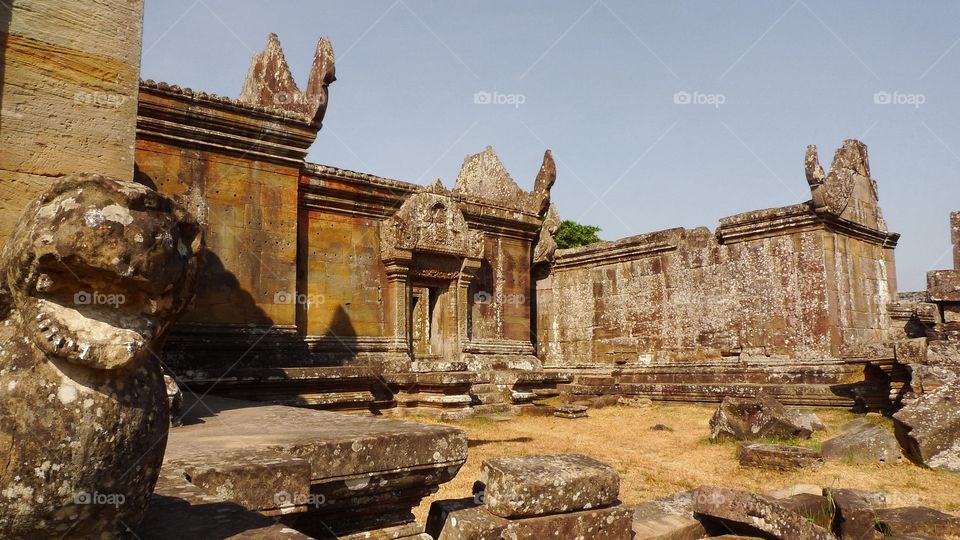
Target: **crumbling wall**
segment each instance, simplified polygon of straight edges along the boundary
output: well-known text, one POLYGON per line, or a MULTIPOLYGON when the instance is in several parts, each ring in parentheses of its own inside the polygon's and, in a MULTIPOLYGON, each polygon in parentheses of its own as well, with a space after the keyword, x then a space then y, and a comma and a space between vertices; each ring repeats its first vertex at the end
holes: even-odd
POLYGON ((869 176, 865 144, 850 140, 837 151, 829 176, 822 172, 814 147, 808 149, 806 164, 813 201, 793 206, 750 212, 722 219, 716 234, 706 229, 674 229, 558 252, 551 273, 537 281, 538 354, 547 366, 566 366, 694 360, 742 355, 782 356, 803 359, 838 358, 844 345, 884 339, 890 323, 887 306, 896 296, 894 249, 899 235, 887 232, 877 201, 876 183, 869 176))
POLYGON ((28 202, 59 177, 77 173, 97 173, 125 179, 132 179, 143 9, 143 1, 109 2, 101 0, 19 0, 0 4, 0 102, 2 109, 0 120, 0 238, 5 239, 28 202))

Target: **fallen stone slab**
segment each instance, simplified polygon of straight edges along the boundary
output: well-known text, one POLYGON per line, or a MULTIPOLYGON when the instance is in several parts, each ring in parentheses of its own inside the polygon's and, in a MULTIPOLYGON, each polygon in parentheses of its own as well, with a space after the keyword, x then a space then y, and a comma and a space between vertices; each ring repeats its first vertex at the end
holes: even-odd
POLYGON ((486 508, 491 514, 505 518, 526 517, 551 514, 603 507, 615 503, 619 494, 620 484, 619 476, 615 469, 590 457, 577 454, 559 454, 495 458, 484 461, 481 468, 480 482, 483 486, 482 497, 486 508))
POLYGON ((903 507, 905 508, 882 509, 877 510, 875 514, 876 528, 885 535, 923 534, 937 537, 950 536, 960 536, 960 517, 924 507, 903 507))
POLYGON ((693 508, 694 498, 694 491, 680 493, 664 498, 639 504, 633 507, 633 540, 695 540, 707 537, 708 533, 701 523, 694 516, 693 508))
POLYGON ((741 466, 772 470, 794 470, 815 467, 823 461, 820 453, 815 450, 803 447, 750 443, 742 442, 739 447, 739 462, 741 466))
POLYGON ((813 431, 809 418, 801 418, 798 413, 785 407, 769 395, 763 394, 755 398, 739 398, 725 397, 710 422, 711 432, 710 440, 753 440, 766 437, 775 438, 809 438, 813 431))
POLYGON ((557 406, 554 410, 554 416, 571 419, 578 418, 584 418, 588 416, 587 413, 588 407, 584 405, 569 404, 557 406))
POLYGON ((815 413, 806 413, 797 411, 796 416, 798 424, 808 429, 813 432, 826 431, 827 427, 815 413))
POLYGON ((851 538, 862 540, 878 540, 883 538, 883 534, 876 529, 876 511, 887 507, 887 498, 884 494, 862 490, 850 489, 828 489, 824 489, 824 495, 833 503, 836 513, 833 530, 837 535, 844 539, 851 538))
POLYGON ((805 517, 789 509, 778 502, 754 493, 713 486, 701 486, 696 492, 694 510, 709 531, 762 536, 770 535, 776 538, 786 540, 835 540, 833 534, 827 529, 814 524, 805 517))
POLYGON ((527 518, 509 519, 491 514, 484 505, 480 505, 472 498, 449 501, 437 501, 432 504, 425 531, 437 540, 540 540, 549 538, 566 539, 580 538, 595 540, 629 540, 631 536, 632 509, 622 506, 527 518))
POLYGON ((954 380, 932 392, 920 396, 917 401, 894 414, 896 437, 908 457, 914 461, 932 468, 960 472, 960 380, 954 380))
POLYGON ((854 428, 841 435, 823 442, 821 451, 824 459, 830 461, 839 461, 856 464, 893 464, 899 462, 902 456, 896 437, 888 430, 880 426, 871 424, 854 428))
POLYGON ((620 396, 617 403, 623 406, 637 408, 646 408, 653 405, 653 400, 647 398, 632 396, 620 396))

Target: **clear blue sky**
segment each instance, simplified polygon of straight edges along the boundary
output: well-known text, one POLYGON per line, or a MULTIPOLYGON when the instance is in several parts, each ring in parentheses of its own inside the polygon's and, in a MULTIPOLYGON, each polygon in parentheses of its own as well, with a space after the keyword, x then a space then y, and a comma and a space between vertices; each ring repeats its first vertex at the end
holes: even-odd
POLYGON ((960 209, 960 25, 960 1, 842 1, 663 2, 538 0, 532 1, 367 0, 362 1, 147 0, 142 76, 236 98, 253 53, 262 49, 270 32, 278 33, 296 78, 304 85, 317 37, 329 35, 336 53, 338 81, 333 85, 325 125, 311 151, 309 160, 423 184, 438 177, 451 187, 464 156, 492 145, 517 182, 530 189, 545 147, 553 149, 560 170, 554 196, 563 217, 603 227, 602 238, 611 239, 678 226, 715 228, 720 217, 745 211, 797 203, 810 198, 803 174, 804 146, 817 143, 825 168, 843 139, 860 138, 869 145, 873 176, 878 179, 882 206, 891 229, 904 234, 897 252, 900 290, 924 289, 926 270, 950 268, 948 212, 960 209), (475 104, 476 92, 497 92, 501 100, 523 104, 475 104), (675 104, 675 93, 685 91, 701 101, 723 104, 675 104), (888 92, 897 104, 875 104, 877 92, 888 92))

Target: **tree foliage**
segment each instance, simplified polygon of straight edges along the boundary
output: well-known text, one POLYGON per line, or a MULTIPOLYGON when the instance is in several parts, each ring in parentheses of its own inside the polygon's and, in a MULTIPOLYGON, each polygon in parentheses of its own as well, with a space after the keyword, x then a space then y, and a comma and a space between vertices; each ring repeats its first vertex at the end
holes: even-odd
POLYGON ((600 227, 591 225, 585 225, 569 220, 565 220, 561 222, 556 235, 556 241, 558 248, 564 249, 578 247, 602 241, 597 234, 601 229, 600 227))

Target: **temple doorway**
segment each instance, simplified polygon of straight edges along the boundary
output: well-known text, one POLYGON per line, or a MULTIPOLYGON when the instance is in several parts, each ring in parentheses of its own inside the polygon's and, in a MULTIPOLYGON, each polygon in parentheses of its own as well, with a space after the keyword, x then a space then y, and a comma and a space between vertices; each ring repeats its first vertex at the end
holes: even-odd
POLYGON ((456 334, 456 322, 452 317, 452 294, 449 290, 450 283, 418 283, 413 285, 411 293, 409 311, 411 347, 414 358, 418 359, 437 358, 444 358, 455 352, 456 334))

